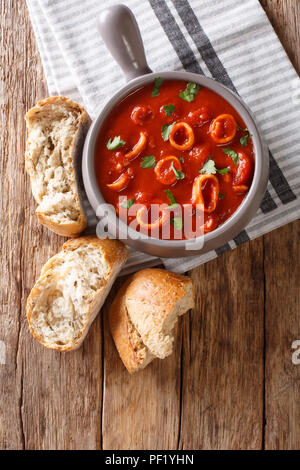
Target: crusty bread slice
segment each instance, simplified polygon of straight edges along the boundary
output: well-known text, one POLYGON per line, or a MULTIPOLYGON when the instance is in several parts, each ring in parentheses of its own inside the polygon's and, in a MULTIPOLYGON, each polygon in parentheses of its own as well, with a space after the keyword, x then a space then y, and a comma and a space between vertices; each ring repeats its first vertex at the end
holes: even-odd
POLYGON ((131 276, 119 291, 110 308, 109 317, 111 332, 118 351, 123 362, 127 369, 131 373, 143 368, 156 357, 162 359, 166 357, 172 353, 174 337, 172 333, 178 317, 194 306, 194 299, 192 281, 187 277, 160 269, 145 269, 131 276))
POLYGON ((128 250, 120 241, 107 239, 101 240, 94 236, 87 236, 67 241, 63 246, 61 251, 50 259, 43 267, 41 273, 27 300, 27 317, 31 333, 38 341, 48 348, 63 351, 75 350, 80 346, 86 335, 90 326, 104 302, 115 279, 128 257, 128 250))
POLYGON ((67 98, 61 97, 51 97, 38 102, 36 106, 29 110, 26 115, 26 120, 28 135, 26 143, 25 162, 26 169, 30 177, 33 195, 38 205, 36 212, 39 221, 57 234, 70 237, 78 236, 88 225, 80 202, 79 191, 79 183, 76 169, 81 161, 82 150, 85 137, 91 122, 90 118, 82 106, 67 98))
POLYGON ((121 287, 111 306, 109 313, 109 320, 111 332, 117 349, 122 360, 127 370, 131 373, 143 368, 155 358, 144 344, 139 334, 133 325, 128 314, 125 301, 127 288, 130 283, 131 279, 130 277, 126 283, 121 287))

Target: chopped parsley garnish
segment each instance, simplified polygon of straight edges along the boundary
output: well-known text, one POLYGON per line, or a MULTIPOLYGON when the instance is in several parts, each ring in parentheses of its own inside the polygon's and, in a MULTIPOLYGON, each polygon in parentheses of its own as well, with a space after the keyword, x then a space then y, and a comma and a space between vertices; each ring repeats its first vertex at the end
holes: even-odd
POLYGON ((174 167, 173 163, 172 161, 171 168, 173 171, 175 175, 176 179, 181 180, 185 178, 185 173, 180 170, 176 170, 174 167))
POLYGON ((154 81, 154 87, 152 93, 152 97, 155 97, 159 95, 159 91, 161 84, 162 86, 163 80, 161 77, 156 77, 154 81))
POLYGON ((173 104, 169 104, 164 106, 163 107, 164 111, 167 116, 171 116, 171 115, 176 109, 176 108, 173 104))
POLYGON ((107 149, 111 150, 115 150, 123 146, 126 142, 122 140, 120 136, 115 136, 113 140, 109 139, 106 146, 107 146, 107 149))
POLYGON ((176 208, 177 208, 178 205, 176 201, 175 197, 172 192, 168 189, 164 191, 165 192, 170 202, 170 204, 167 208, 168 210, 172 210, 176 208))
POLYGON ((142 157, 142 161, 140 165, 143 168, 151 168, 155 167, 156 163, 155 157, 152 155, 148 156, 142 157))
POLYGON ((184 159, 185 158, 181 157, 179 158, 180 162, 184 163, 184 159))
POLYGON ((162 137, 164 141, 167 141, 169 139, 170 133, 172 129, 175 124, 175 122, 169 125, 165 124, 162 127, 162 137))
POLYGON ((226 167, 227 168, 220 169, 216 169, 216 170, 219 174, 223 175, 227 174, 230 170, 230 168, 226 167))
POLYGON ((176 218, 171 219, 171 223, 174 224, 174 225, 177 230, 181 230, 183 226, 183 223, 182 218, 178 217, 174 217, 176 218))
POLYGON ((192 82, 189 82, 187 85, 185 90, 179 93, 179 97, 183 100, 189 102, 193 102, 196 96, 200 89, 200 85, 197 84, 192 82))
POLYGON ((240 140, 241 145, 245 147, 246 145, 247 147, 248 139, 248 135, 244 135, 246 136, 241 137, 240 140))
POLYGON ((242 130, 244 129, 241 129, 242 131, 247 133, 246 135, 240 138, 240 142, 242 146, 246 147, 248 143, 248 138, 251 139, 252 139, 253 136, 248 129, 242 130))
POLYGON ((128 210, 134 203, 135 202, 134 199, 128 199, 130 200, 125 200, 124 202, 120 204, 120 206, 128 210))
POLYGON ((229 148, 225 148, 227 149, 222 149, 224 153, 232 158, 235 166, 237 166, 239 161, 239 157, 237 153, 233 150, 229 148))
POLYGON ((214 160, 211 159, 211 156, 204 164, 201 170, 200 171, 201 174, 216 174, 216 169, 214 160))
POLYGON ((228 173, 230 170, 229 168, 217 169, 215 165, 215 163, 211 156, 204 164, 202 169, 200 171, 201 174, 214 174, 218 173, 223 175, 228 173))
POLYGON ((219 192, 218 194, 218 198, 220 199, 224 199, 225 197, 225 195, 224 195, 219 192))

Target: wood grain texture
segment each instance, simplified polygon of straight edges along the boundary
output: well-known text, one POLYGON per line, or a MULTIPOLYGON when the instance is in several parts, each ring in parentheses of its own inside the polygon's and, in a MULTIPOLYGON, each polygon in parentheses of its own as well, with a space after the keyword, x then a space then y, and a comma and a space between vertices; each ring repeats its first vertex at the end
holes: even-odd
POLYGON ((299 0, 259 0, 267 15, 290 59, 299 74, 300 68, 300 45, 299 41, 300 35, 300 24, 299 20, 300 16, 300 4, 299 0))
POLYGON ((265 311, 266 360, 265 365, 265 448, 274 450, 281 449, 300 449, 300 365, 292 364, 292 343, 300 338, 300 301, 299 290, 300 268, 299 246, 300 236, 300 223, 293 223, 278 230, 275 237, 270 234, 264 237, 265 258, 264 256, 266 286, 265 311))
MULTIPOLYGON (((300 265, 299 247, 300 243, 300 222, 298 221, 279 229, 273 233, 264 236, 265 307, 265 413, 264 444, 266 449, 300 449, 300 366, 292 363, 292 351, 291 346, 294 341, 300 339, 300 297, 299 293, 300 265)), ((273 1, 263 0, 262 4, 296 70, 300 75, 300 4, 298 0, 273 1)))
MULTIPOLYGON (((173 356, 163 361, 156 360, 144 371, 132 376, 128 374, 118 357, 107 327, 107 311, 115 291, 122 281, 118 281, 103 310, 103 314, 94 323, 80 351, 63 354, 45 350, 29 335, 25 314, 26 299, 45 261, 58 251, 64 240, 38 224, 34 212, 36 207, 24 168, 25 112, 39 99, 47 96, 47 89, 40 60, 25 3, 11 0, 0 3, 0 83, 1 223, 0 340, 6 343, 6 365, 0 365, 0 449, 163 449, 218 449, 261 449, 300 449, 299 423, 300 419, 300 367, 291 363, 291 343, 300 338, 299 323, 299 222, 288 225, 260 239, 247 244, 190 273, 196 286, 197 302, 195 310, 180 320, 176 334, 173 356)), ((260 0, 295 67, 300 71, 300 2, 296 0, 260 0)))
POLYGON ((73 353, 57 354, 46 350, 33 340, 28 330, 25 312, 26 299, 46 260, 59 250, 65 239, 57 236, 37 223, 35 212, 36 205, 31 194, 29 179, 25 174, 24 160, 25 127, 24 114, 39 99, 48 95, 40 60, 25 3, 12 0, 1 4, 1 72, 4 85, 1 108, 1 219, 2 225, 1 248, 1 291, 0 338, 7 346, 6 365, 0 367, 0 448, 52 449, 75 448, 98 448, 100 440, 100 430, 99 426, 102 388, 100 319, 94 323, 83 348, 73 353))
POLYGON ((263 439, 263 377, 264 373, 263 356, 263 321, 264 302, 263 279, 263 240, 256 240, 241 247, 234 253, 228 253, 220 258, 192 271, 192 278, 196 286, 196 308, 184 321, 183 341, 181 430, 179 447, 183 449, 261 449, 263 439))
POLYGON ((173 355, 164 360, 155 360, 145 369, 135 374, 129 375, 123 364, 120 360, 109 331, 108 320, 108 312, 113 296, 123 281, 122 279, 117 282, 106 304, 104 315, 104 388, 103 415, 102 429, 103 437, 103 449, 177 449, 180 427, 180 396, 181 378, 180 374, 181 334, 180 321, 175 336, 175 349, 173 355))

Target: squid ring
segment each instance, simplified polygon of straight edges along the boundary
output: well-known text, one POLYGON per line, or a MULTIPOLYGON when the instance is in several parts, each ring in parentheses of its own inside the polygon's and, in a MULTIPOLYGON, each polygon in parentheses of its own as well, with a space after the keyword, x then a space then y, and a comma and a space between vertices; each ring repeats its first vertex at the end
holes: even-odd
POLYGON ((237 125, 235 119, 232 115, 228 114, 223 114, 215 118, 211 125, 210 132, 212 138, 216 143, 220 144, 224 144, 228 143, 233 140, 236 134, 237 130, 237 125))
POLYGON ((125 154, 125 158, 128 160, 131 160, 138 156, 143 150, 145 148, 147 141, 147 136, 145 132, 141 130, 140 135, 138 142, 135 145, 131 151, 125 154))
POLYGON ((156 221, 151 223, 145 222, 145 220, 144 219, 148 212, 148 207, 144 206, 138 210, 136 215, 136 219, 141 228, 149 230, 153 229, 157 229, 161 227, 165 222, 167 222, 169 215, 167 211, 162 211, 162 213, 156 221))
POLYGON ((209 213, 213 212, 216 208, 218 200, 219 188, 219 182, 216 176, 212 174, 203 174, 195 178, 192 190, 192 203, 197 205, 199 209, 205 212, 209 213), (208 204, 205 201, 204 194, 203 194, 205 187, 208 183, 210 185, 209 190, 210 200, 208 204))
POLYGON ((120 175, 120 177, 112 183, 107 185, 108 188, 114 191, 119 192, 125 189, 128 185, 130 181, 130 176, 127 171, 120 175))
POLYGON ((177 122, 179 123, 175 123, 171 130, 169 137, 169 140, 172 146, 177 149, 182 151, 187 150, 188 150, 193 146, 195 139, 194 133, 192 127, 188 124, 185 122, 177 122), (185 139, 183 143, 182 144, 178 143, 175 139, 176 135, 179 131, 183 132, 185 139))
POLYGON ((204 228, 203 226, 204 233, 208 233, 215 229, 217 226, 217 221, 212 217, 204 223, 204 228))
POLYGON ((176 176, 174 171, 172 168, 172 164, 174 169, 178 171, 182 170, 182 167, 180 162, 178 158, 174 156, 171 155, 166 157, 161 160, 159 160, 154 169, 154 171, 159 182, 165 185, 169 185, 173 184, 176 180, 176 176))

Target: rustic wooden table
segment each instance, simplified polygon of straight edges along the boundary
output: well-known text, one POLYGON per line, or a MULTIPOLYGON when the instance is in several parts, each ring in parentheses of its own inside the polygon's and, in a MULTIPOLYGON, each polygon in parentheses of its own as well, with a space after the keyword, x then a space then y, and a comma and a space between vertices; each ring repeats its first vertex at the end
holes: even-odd
MULTIPOLYGON (((0 103, 1 187, 1 285, 0 340, 6 344, 6 365, 0 365, 0 449, 33 449, 293 449, 300 448, 300 367, 291 363, 292 341, 300 339, 299 252, 299 222, 291 224, 222 256, 190 273, 196 287, 196 309, 181 320, 177 333, 174 356, 162 361, 157 361, 136 376, 129 376, 118 357, 108 331, 106 315, 113 293, 93 325, 82 348, 78 352, 62 354, 44 349, 29 335, 25 313, 26 298, 45 261, 59 249, 64 240, 38 224, 34 213, 35 205, 24 169, 25 111, 41 98, 47 96, 47 89, 40 60, 25 3, 14 0, 5 0, 0 7, 1 33, 0 103)), ((296 68, 300 72, 300 0, 260 0, 296 68)))

